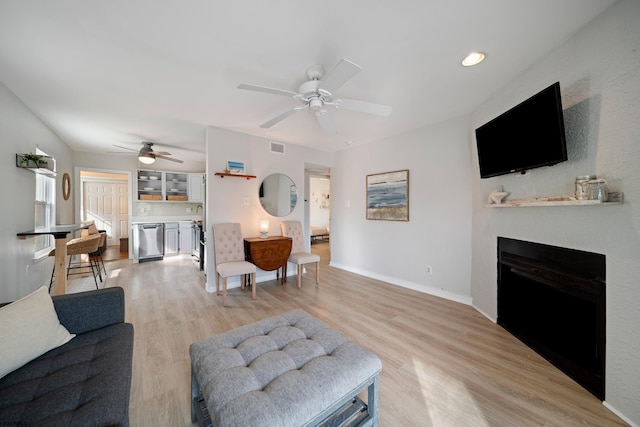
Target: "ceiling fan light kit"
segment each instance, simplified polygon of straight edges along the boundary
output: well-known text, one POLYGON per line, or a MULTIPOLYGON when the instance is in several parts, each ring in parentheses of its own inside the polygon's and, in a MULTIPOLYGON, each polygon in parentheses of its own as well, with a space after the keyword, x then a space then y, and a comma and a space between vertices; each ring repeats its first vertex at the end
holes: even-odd
MULTIPOLYGON (((141 142, 143 146, 138 152, 138 161, 146 165, 153 164, 157 158, 172 161, 178 163, 183 163, 183 161, 170 157, 166 157, 171 155, 170 153, 163 151, 156 151, 152 149, 154 143, 146 141, 141 142)), ((121 148, 132 151, 138 151, 130 148, 117 145, 114 144, 115 147, 121 148)))
POLYGON ((261 86, 245 84, 239 84, 239 89, 268 93, 290 97, 303 104, 299 106, 295 106, 260 125, 260 128, 269 128, 301 110, 307 108, 314 112, 320 127, 327 136, 334 136, 337 132, 330 116, 324 107, 331 106, 337 109, 342 109, 388 117, 392 111, 392 107, 358 100, 340 99, 333 99, 333 93, 362 70, 360 66, 350 61, 343 59, 326 75, 322 66, 311 66, 305 71, 309 80, 300 85, 297 92, 261 86))
POLYGON ((484 53, 480 52, 472 52, 463 59, 461 63, 463 66, 468 67, 473 66, 478 64, 484 60, 486 56, 484 53))

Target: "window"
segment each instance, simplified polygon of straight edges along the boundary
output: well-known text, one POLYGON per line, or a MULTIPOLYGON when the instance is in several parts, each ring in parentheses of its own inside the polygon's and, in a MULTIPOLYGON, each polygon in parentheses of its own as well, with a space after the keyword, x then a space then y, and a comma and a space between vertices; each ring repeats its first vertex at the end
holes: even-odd
MULTIPOLYGON (((55 177, 41 174, 36 174, 35 209, 35 228, 48 227, 55 224, 55 187, 56 181, 55 177)), ((50 235, 44 235, 35 237, 34 258, 40 258, 48 255, 54 247, 53 237, 50 235)), ((36 149, 36 154, 45 155, 47 154, 38 149, 36 149)))

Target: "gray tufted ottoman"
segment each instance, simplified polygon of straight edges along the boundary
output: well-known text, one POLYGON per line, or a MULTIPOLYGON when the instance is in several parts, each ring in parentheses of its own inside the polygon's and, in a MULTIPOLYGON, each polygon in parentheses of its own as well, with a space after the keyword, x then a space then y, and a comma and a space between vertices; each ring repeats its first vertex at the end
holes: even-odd
POLYGON ((303 310, 294 310, 193 343, 189 348, 192 365, 192 419, 202 424, 218 426, 262 426, 361 425, 378 426, 378 376, 382 366, 379 358, 371 352, 346 338, 303 310), (368 389, 366 405, 356 397, 364 389, 368 389), (210 420, 202 420, 200 415, 208 413, 210 420))

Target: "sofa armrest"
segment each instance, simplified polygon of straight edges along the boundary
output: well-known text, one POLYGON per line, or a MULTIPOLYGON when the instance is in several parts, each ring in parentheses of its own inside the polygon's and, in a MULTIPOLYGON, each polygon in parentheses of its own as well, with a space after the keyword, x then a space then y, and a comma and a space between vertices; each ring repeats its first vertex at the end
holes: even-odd
POLYGON ((77 293, 54 296, 52 298, 56 312, 62 325, 72 334, 77 334, 86 332, 118 323, 123 323, 125 319, 125 303, 124 290, 120 287, 107 288, 77 293))

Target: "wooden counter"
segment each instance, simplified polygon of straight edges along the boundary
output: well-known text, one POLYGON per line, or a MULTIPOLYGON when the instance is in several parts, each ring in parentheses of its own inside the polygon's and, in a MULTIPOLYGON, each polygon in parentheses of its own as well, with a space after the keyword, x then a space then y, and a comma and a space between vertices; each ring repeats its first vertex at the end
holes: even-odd
POLYGON ((53 235, 55 239, 55 282, 51 293, 54 295, 61 295, 66 293, 67 281, 67 268, 66 261, 67 251, 66 244, 68 235, 73 232, 88 227, 80 224, 71 224, 67 225, 57 225, 46 228, 40 228, 33 230, 17 233, 17 236, 22 239, 35 236, 44 235, 53 235))

